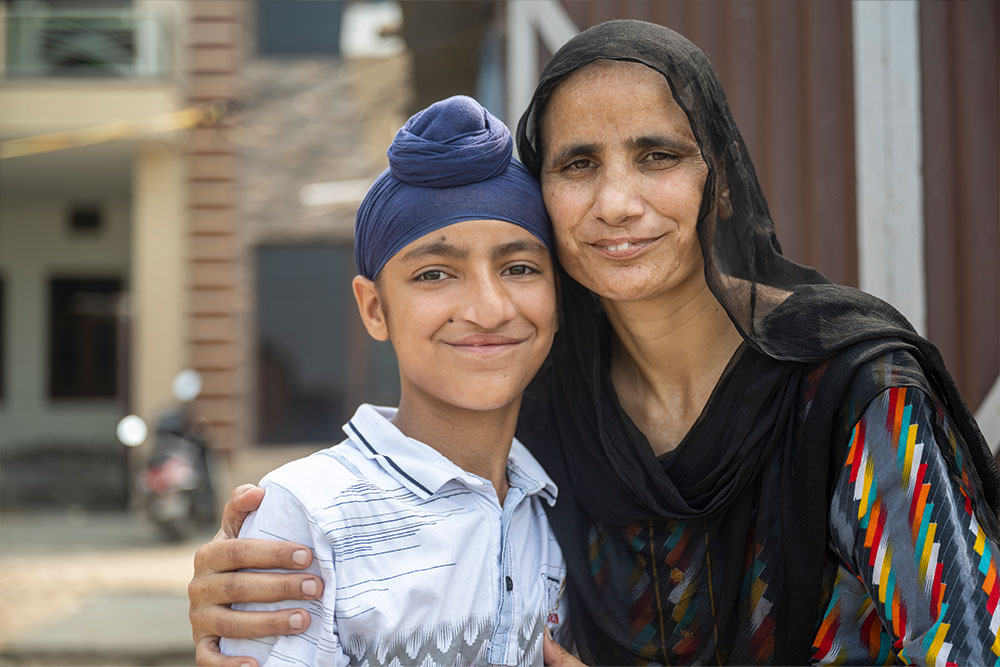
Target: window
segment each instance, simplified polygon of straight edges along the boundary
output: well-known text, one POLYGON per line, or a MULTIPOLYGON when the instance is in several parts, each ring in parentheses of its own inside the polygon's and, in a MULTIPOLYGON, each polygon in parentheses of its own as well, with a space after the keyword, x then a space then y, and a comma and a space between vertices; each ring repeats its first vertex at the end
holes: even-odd
POLYGON ((338 56, 340 52, 340 34, 344 4, 343 0, 258 0, 257 43, 258 54, 264 56, 310 56, 321 55, 338 56))
POLYGON ((352 245, 310 245, 264 246, 257 249, 257 342, 256 347, 258 440, 264 444, 334 443, 344 438, 341 428, 361 402, 396 406, 399 394, 398 373, 390 344, 374 342, 363 328, 350 285, 355 272, 352 245))
POLYGON ((134 76, 153 50, 163 51, 162 28, 155 17, 132 12, 130 0, 50 0, 46 2, 9 2, 9 14, 6 21, 7 55, 7 76, 108 77, 134 76))
POLYGON ((118 318, 118 303, 122 295, 123 283, 119 278, 55 278, 50 281, 49 292, 50 319, 49 344, 49 395, 53 398, 115 398, 118 394, 118 382, 120 347, 125 341, 119 333, 118 318))
POLYGON ((70 208, 68 219, 69 231, 71 235, 80 236, 95 236, 102 230, 103 217, 98 206, 91 204, 76 204, 70 208))

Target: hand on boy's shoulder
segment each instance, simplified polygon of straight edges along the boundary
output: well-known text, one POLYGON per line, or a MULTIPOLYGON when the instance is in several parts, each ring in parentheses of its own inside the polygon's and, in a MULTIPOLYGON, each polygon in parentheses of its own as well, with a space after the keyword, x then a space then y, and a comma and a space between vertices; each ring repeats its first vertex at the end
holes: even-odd
POLYGON ((556 642, 547 630, 543 639, 543 659, 545 665, 556 667, 581 667, 585 665, 580 660, 570 653, 556 642))

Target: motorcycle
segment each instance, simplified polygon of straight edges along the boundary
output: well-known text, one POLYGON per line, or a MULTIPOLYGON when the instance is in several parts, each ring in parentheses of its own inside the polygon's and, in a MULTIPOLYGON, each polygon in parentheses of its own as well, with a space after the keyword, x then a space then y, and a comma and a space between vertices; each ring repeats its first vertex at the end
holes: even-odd
MULTIPOLYGON (((215 525, 218 520, 214 490, 212 484, 214 463, 210 445, 195 421, 190 404, 201 391, 201 377, 195 370, 184 370, 174 380, 172 388, 174 397, 178 403, 160 416, 155 425, 151 452, 139 477, 137 485, 145 497, 145 511, 161 535, 171 541, 183 540, 199 530, 215 525)), ((137 415, 129 415, 120 422, 117 429, 119 440, 127 446, 139 446, 145 441, 148 434, 145 422, 137 415)))

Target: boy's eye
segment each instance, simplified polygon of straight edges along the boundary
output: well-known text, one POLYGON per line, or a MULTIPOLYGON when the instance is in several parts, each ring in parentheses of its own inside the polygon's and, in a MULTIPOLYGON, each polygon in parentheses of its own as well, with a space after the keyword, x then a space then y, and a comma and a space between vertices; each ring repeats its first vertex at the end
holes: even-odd
POLYGON ((514 265, 506 269, 505 271, 506 275, 521 276, 529 275, 538 272, 532 267, 527 265, 520 264, 514 265))
POLYGON ((417 281, 430 282, 439 281, 445 278, 446 274, 440 270, 428 270, 416 276, 415 280, 417 281))

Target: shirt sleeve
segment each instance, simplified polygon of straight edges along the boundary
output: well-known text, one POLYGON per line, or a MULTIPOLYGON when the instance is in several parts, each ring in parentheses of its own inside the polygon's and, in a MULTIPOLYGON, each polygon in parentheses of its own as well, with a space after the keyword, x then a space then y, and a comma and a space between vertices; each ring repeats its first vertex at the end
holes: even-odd
POLYGON ((830 517, 831 545, 842 565, 817 637, 815 658, 824 663, 858 660, 879 664, 898 661, 908 664, 1000 664, 997 565, 997 544, 986 537, 973 512, 974 492, 957 443, 958 436, 944 411, 923 390, 895 386, 874 399, 852 432, 848 453, 835 487, 830 517), (862 655, 852 655, 852 644, 862 655))
POLYGON ((242 527, 239 537, 293 541, 309 546, 313 552, 313 562, 303 571, 315 574, 323 580, 324 592, 320 599, 310 602, 295 600, 266 603, 239 603, 233 605, 233 609, 251 611, 267 611, 304 607, 311 616, 309 628, 301 634, 250 639, 222 639, 220 646, 223 654, 254 657, 262 667, 275 665, 301 667, 316 665, 340 666, 350 664, 338 637, 335 613, 336 603, 336 582, 332 547, 322 531, 292 492, 281 485, 265 478, 260 485, 267 491, 260 507, 247 518, 242 527))

